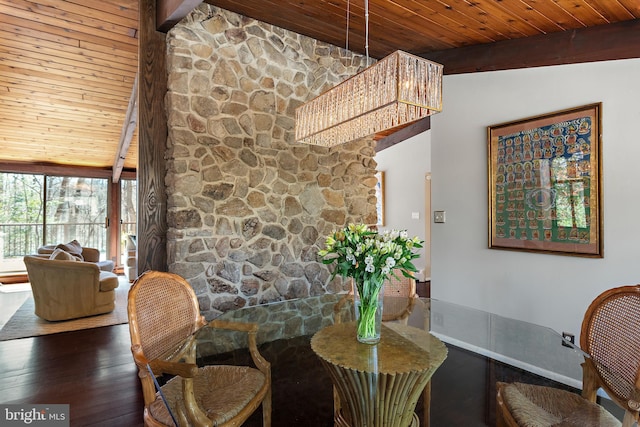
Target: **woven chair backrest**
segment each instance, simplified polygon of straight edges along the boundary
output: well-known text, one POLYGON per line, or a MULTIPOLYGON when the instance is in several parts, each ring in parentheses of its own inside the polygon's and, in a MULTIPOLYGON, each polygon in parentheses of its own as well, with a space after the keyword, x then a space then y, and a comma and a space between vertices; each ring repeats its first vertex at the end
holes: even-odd
POLYGON ((416 296, 416 283, 414 278, 405 277, 398 269, 395 273, 397 278, 392 275, 391 274, 386 282, 385 280, 384 289, 385 296, 412 297, 416 296))
POLYGON ((593 301, 587 310, 581 327, 581 348, 591 355, 597 366, 599 377, 608 390, 614 394, 613 398, 625 402, 630 396, 631 390, 621 384, 635 385, 640 371, 640 285, 634 285, 615 288, 604 292, 593 301))
POLYGON ((199 310, 197 299, 193 290, 187 281, 175 274, 159 272, 147 272, 138 278, 130 290, 128 306, 130 322, 134 323, 130 325, 132 344, 141 344, 145 357, 149 360, 156 359, 178 345, 197 329, 203 320, 199 310))

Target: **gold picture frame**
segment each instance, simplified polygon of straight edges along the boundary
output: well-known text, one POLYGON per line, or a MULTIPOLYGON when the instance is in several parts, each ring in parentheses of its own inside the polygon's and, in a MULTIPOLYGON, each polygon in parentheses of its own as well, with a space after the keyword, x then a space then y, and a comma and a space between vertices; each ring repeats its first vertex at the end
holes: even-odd
POLYGON ((602 217, 601 117, 602 103, 596 103, 488 127, 489 236, 489 248, 494 249, 516 250, 588 257, 603 258, 602 217))

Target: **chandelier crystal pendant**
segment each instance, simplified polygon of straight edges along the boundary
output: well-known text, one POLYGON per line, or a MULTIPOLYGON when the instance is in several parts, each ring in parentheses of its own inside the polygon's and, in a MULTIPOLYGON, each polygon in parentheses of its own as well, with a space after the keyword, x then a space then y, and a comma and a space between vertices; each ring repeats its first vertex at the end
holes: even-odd
POLYGON ((402 51, 397 51, 296 109, 296 124, 295 133, 296 141, 303 143, 331 147, 395 128, 404 126, 442 110, 442 81, 443 69, 442 65, 402 51))

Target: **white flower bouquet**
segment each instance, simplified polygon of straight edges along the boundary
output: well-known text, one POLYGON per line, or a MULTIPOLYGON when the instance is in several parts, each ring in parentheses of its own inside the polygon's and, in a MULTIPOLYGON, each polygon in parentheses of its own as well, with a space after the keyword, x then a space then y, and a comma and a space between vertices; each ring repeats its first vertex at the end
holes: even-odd
POLYGON ((405 276, 410 277, 417 271, 412 261, 419 256, 417 249, 422 248, 424 242, 416 237, 410 239, 406 231, 388 230, 380 233, 364 224, 350 224, 343 229, 335 232, 328 236, 325 243, 325 248, 317 252, 324 264, 336 264, 331 276, 352 277, 360 300, 358 312, 358 339, 364 342, 371 341, 377 342, 375 327, 375 319, 380 293, 385 280, 399 272, 405 276))

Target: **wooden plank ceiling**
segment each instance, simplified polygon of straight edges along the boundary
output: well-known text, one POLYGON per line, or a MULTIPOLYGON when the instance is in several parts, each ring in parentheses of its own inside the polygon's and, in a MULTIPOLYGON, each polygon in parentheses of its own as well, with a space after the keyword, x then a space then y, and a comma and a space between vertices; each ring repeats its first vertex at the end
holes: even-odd
MULTIPOLYGON (((114 164, 137 69, 138 0, 0 0, 0 160, 36 163, 40 162, 67 165, 110 167, 114 164)), ((137 140, 135 134, 124 163, 126 168, 136 168, 137 140)))
MULTIPOLYGON (((379 59, 398 49, 425 57, 429 52, 540 35, 607 24, 640 18, 640 1, 636 0, 369 0, 369 50, 372 57, 379 59)), ((289 0, 205 0, 210 4, 279 26, 344 48, 347 24, 346 11, 349 4, 349 46, 351 50, 364 53, 365 39, 364 0, 315 0, 311 1, 289 0)))
MULTIPOLYGON (((0 0, 0 161, 38 162, 110 168, 115 164, 137 66, 138 1, 134 0, 0 0)), ((470 47, 498 42, 536 37, 640 19, 640 0, 369 0, 369 38, 370 56, 379 59, 398 49, 427 57, 432 53, 463 51, 470 47)), ((208 3, 342 47, 346 46, 348 7, 349 49, 364 53, 365 37, 364 0, 206 0, 208 3)), ((137 168, 137 137, 135 133, 124 162, 124 168, 137 168)), ((194 0, 159 0, 175 9, 194 0)))

